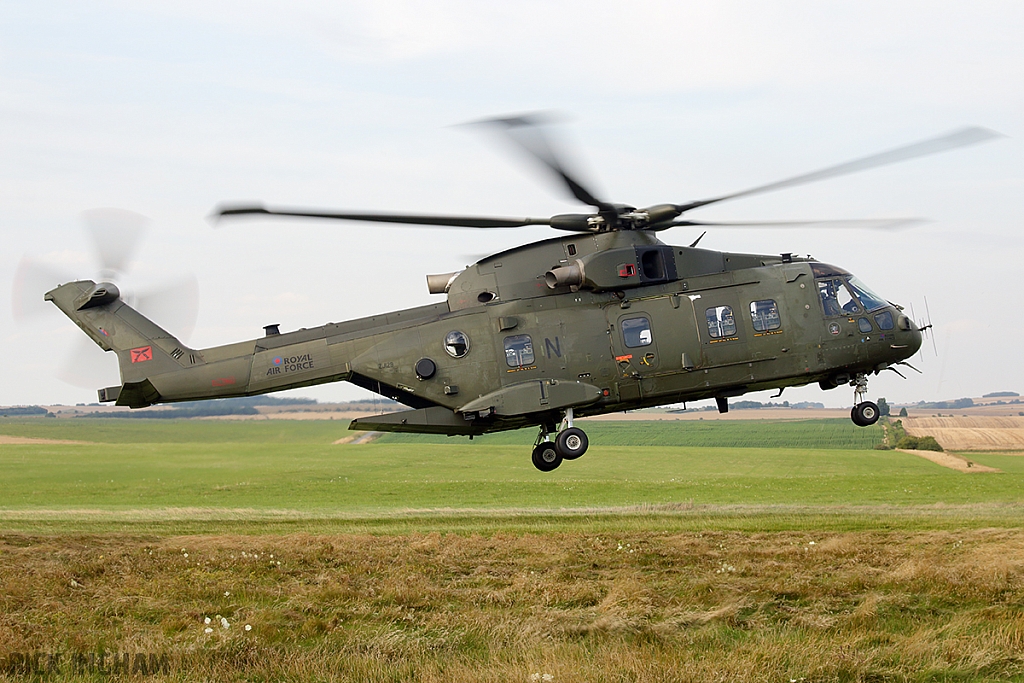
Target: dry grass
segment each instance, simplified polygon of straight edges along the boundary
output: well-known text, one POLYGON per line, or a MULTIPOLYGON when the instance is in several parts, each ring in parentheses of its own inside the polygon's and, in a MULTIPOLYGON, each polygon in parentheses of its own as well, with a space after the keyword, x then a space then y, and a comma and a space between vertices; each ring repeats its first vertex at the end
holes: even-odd
POLYGON ((946 450, 967 451, 983 451, 1024 450, 1024 417, 1016 416, 949 416, 947 417, 920 417, 900 418, 907 432, 914 436, 932 435, 946 450))
POLYGON ((61 444, 76 445, 86 443, 81 441, 52 439, 24 437, 13 436, 0 434, 0 445, 57 445, 61 444))
POLYGON ((957 454, 946 452, 910 449, 896 449, 897 451, 921 457, 944 467, 968 474, 993 473, 999 473, 1001 470, 980 464, 957 454))
POLYGON ((38 537, 17 535, 0 536, 0 664, 22 652, 152 652, 169 655, 170 671, 146 680, 308 680, 531 681, 548 674, 553 681, 1005 680, 1024 677, 1024 531, 1012 528, 955 532, 747 533, 734 532, 590 534, 586 532, 479 536, 450 534, 143 537, 116 535, 38 537), (213 633, 204 633, 206 616, 213 618, 213 633), (218 614, 230 620, 230 629, 220 628, 218 614))

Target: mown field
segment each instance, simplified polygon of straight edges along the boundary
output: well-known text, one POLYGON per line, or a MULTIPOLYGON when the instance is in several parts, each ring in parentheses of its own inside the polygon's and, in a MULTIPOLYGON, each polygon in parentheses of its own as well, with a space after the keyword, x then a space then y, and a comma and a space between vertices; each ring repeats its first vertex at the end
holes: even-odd
POLYGON ((972 453, 971 460, 1003 470, 995 474, 962 474, 903 453, 874 450, 881 430, 859 430, 846 421, 587 423, 591 452, 547 475, 529 464, 533 432, 451 440, 390 435, 367 445, 332 445, 347 432, 337 422, 263 422, 9 419, 0 423, 0 434, 84 442, 75 444, 0 445, 0 679, 105 680, 113 676, 143 680, 562 681, 883 681, 1024 680, 1024 460, 1022 456, 972 453))

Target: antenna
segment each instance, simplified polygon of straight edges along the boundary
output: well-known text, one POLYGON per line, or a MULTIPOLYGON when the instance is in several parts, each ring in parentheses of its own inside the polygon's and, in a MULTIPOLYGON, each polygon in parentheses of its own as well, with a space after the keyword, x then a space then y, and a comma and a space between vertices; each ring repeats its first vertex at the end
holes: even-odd
POLYGON ((921 329, 928 330, 932 342, 934 355, 937 357, 937 349, 930 313, 928 306, 927 298, 925 295, 924 300, 926 311, 927 319, 927 323, 926 327, 921 329))

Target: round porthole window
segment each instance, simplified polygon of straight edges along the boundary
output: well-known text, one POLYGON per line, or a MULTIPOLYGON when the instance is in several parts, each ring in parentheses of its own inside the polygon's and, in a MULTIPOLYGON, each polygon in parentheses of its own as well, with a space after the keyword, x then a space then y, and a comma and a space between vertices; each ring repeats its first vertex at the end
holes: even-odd
POLYGON ((469 340, 467 335, 460 331, 451 331, 446 335, 444 344, 446 353, 455 358, 462 358, 469 352, 469 340))

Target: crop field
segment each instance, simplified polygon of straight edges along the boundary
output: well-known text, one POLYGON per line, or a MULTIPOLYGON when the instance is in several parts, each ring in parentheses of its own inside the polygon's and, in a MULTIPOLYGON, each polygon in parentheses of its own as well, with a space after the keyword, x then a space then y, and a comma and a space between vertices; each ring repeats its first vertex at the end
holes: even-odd
POLYGON ((348 434, 343 423, 328 421, 166 421, 99 419, 4 419, 0 436, 63 441, 0 445, 0 680, 107 680, 598 681, 1024 680, 1024 456, 971 452, 971 460, 1001 471, 966 475, 901 452, 875 450, 882 429, 856 429, 847 421, 587 422, 591 451, 546 475, 529 463, 534 431, 461 439, 388 435, 366 445, 333 444, 348 434))
POLYGON ((907 432, 913 435, 932 435, 947 449, 966 451, 1024 451, 1024 416, 956 416, 949 415, 940 417, 921 417, 905 418, 903 422, 907 432))

